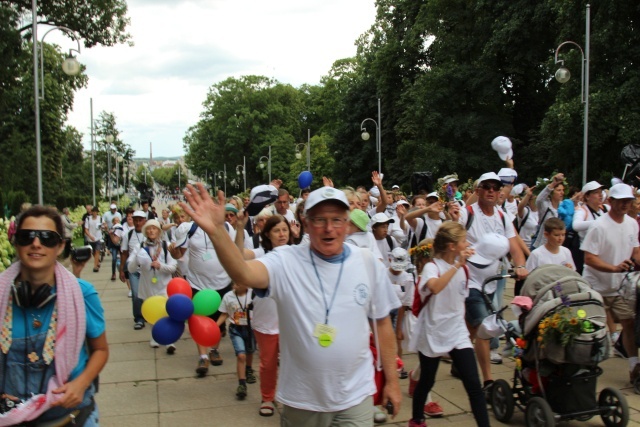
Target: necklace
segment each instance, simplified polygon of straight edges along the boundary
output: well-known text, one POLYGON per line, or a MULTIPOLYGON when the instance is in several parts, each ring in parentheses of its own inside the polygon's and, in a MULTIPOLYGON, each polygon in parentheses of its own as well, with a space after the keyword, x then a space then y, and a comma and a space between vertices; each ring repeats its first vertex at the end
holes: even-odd
POLYGON ((32 319, 33 317, 32 323, 32 327, 35 329, 39 329, 42 325, 42 321, 40 320, 40 316, 35 314, 36 313, 31 313, 32 319))

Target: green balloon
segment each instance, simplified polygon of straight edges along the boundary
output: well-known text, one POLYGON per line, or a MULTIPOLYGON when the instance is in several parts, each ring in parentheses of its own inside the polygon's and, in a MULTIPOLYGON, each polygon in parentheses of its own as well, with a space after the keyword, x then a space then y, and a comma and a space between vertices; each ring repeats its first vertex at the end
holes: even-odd
POLYGON ((209 316, 216 312, 219 307, 221 302, 221 298, 218 292, 214 290, 208 289, 199 291, 193 298, 194 312, 195 315, 209 316))

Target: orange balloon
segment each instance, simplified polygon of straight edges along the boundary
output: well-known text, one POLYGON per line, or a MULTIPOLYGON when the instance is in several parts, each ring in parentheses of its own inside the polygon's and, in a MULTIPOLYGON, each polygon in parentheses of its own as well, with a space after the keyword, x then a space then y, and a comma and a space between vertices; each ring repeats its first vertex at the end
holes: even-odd
POLYGON ((192 315, 188 320, 189 329, 191 336, 196 343, 202 346, 209 347, 214 347, 218 345, 221 339, 221 332, 216 322, 212 319, 204 316, 192 315))
POLYGON ((171 296, 175 294, 182 294, 188 296, 186 297, 192 298, 192 290, 190 285, 187 280, 182 278, 176 277, 169 282, 167 286, 167 295, 171 296))

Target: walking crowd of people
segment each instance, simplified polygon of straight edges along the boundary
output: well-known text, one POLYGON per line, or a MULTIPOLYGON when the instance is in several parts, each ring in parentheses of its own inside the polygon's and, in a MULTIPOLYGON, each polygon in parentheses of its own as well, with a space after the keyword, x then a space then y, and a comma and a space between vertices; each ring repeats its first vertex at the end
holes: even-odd
MULTIPOLYGON (((148 202, 120 213, 114 203, 102 217, 97 207, 89 206, 81 225, 70 222, 67 209, 62 215, 46 208, 35 206, 19 216, 15 238, 19 261, 0 276, 0 318, 3 323, 0 344, 2 366, 27 365, 3 377, 3 397, 26 403, 41 395, 40 420, 51 420, 77 413, 88 427, 97 415, 93 383, 108 356, 102 307, 90 283, 73 277, 55 261, 68 245, 71 230, 80 225, 93 255, 93 272, 99 271, 101 245, 106 244, 111 256, 111 280, 126 283, 132 303, 133 330, 144 330, 143 300, 166 293, 173 277, 186 278, 194 294, 213 289, 221 296, 220 308, 212 315, 225 338, 228 334, 236 356, 237 376, 236 399, 246 399, 249 384, 260 382, 260 416, 272 416, 281 404, 281 426, 367 426, 398 414, 402 397, 399 380, 408 377, 412 411, 409 427, 426 427, 426 417, 442 417, 444 410, 431 396, 441 359, 451 362, 451 373, 463 382, 477 426, 488 426, 487 397, 494 383, 491 365, 503 363, 499 339, 479 336, 477 330, 494 309, 502 308, 506 279, 485 283, 489 277, 510 272, 516 278, 515 296, 530 272, 543 265, 556 264, 578 272, 603 296, 611 340, 628 360, 630 381, 640 378, 640 366, 634 333, 635 308, 618 292, 622 278, 640 259, 638 238, 640 199, 635 189, 619 181, 608 188, 592 180, 579 189, 569 187, 562 172, 532 185, 519 184, 511 153, 503 147, 498 151, 505 167, 462 184, 455 173, 440 178, 434 186, 405 195, 397 184, 385 189, 382 173, 372 172, 370 186, 335 188, 330 178, 324 177, 322 188, 301 190, 297 199, 277 180, 253 188, 245 197, 210 194, 202 184, 186 186, 185 200, 155 214, 148 202), (419 364, 406 369, 401 358, 407 353, 418 353, 419 364), (68 326, 71 337, 59 335, 51 342, 57 323, 68 326), (253 357, 257 352, 259 366, 254 370, 253 357)), ((196 344, 195 371, 199 378, 224 362, 218 348, 196 344)), ((33 419, 26 409, 7 412, 16 423, 33 419)), ((179 349, 171 343, 164 348, 170 356, 179 349)), ((157 349, 161 345, 151 337, 149 346, 157 349)))

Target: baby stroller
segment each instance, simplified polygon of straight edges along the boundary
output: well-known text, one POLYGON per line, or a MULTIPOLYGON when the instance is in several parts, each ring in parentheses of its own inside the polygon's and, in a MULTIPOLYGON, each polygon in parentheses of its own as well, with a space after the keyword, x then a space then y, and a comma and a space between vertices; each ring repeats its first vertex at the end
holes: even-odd
MULTIPOLYGON (((607 427, 625 427, 629 420, 629 408, 625 398, 619 390, 612 388, 604 388, 596 398, 597 377, 602 374, 602 369, 597 365, 608 357, 610 344, 606 327, 606 317, 601 295, 592 290, 579 274, 563 266, 547 265, 534 270, 526 280, 521 293, 533 301, 531 310, 520 314, 517 327, 506 328, 507 338, 516 344, 513 351, 516 363, 512 385, 501 379, 494 382, 489 399, 496 419, 505 423, 510 420, 516 406, 525 413, 526 426, 554 427, 558 421, 571 420, 586 421, 599 414, 607 427), (523 332, 518 337, 517 328, 523 332)), ((500 279, 504 276, 495 276, 487 281, 500 279)))

